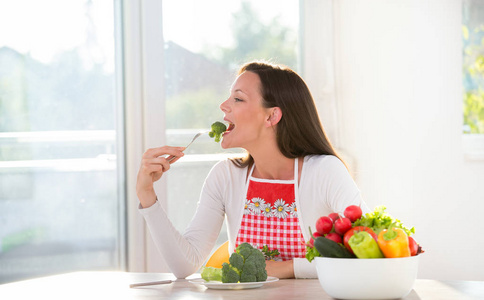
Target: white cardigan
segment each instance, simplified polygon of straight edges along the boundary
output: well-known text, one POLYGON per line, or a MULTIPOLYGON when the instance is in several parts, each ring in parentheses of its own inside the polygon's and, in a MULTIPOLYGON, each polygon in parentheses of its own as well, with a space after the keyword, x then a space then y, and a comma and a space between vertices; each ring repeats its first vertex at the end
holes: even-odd
MULTIPOLYGON (((177 278, 184 278, 199 270, 212 251, 222 226, 225 217, 227 226, 230 253, 234 252, 234 246, 243 215, 247 172, 247 168, 238 168, 230 160, 224 160, 216 164, 211 170, 204 183, 196 212, 184 234, 180 234, 173 226, 161 205, 157 202, 149 208, 138 208, 145 220, 157 248, 171 270, 177 278)), ((313 155, 305 157, 299 185, 299 203, 297 203, 299 220, 304 239, 309 240, 309 226, 314 232, 316 220, 320 217, 335 212, 342 213, 347 206, 355 204, 362 206, 363 213, 370 212, 361 198, 359 190, 342 162, 336 157, 329 155, 313 155)), ((294 272, 296 278, 317 278, 315 263, 310 263, 304 258, 294 258, 294 272)))

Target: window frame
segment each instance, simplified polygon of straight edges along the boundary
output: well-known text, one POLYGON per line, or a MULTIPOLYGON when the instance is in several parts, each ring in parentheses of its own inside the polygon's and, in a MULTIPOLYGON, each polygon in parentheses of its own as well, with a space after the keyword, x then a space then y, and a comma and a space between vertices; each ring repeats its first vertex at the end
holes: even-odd
POLYGON ((468 161, 484 161, 484 134, 472 134, 462 133, 462 140, 463 152, 464 158, 468 161))
MULTIPOLYGON (((123 50, 124 72, 124 93, 125 103, 124 108, 125 122, 126 180, 127 232, 128 270, 132 272, 146 272, 156 263, 150 260, 157 259, 157 255, 151 255, 155 250, 147 231, 144 221, 137 210, 138 204, 135 187, 140 160, 146 148, 165 144, 164 125, 164 88, 158 79, 164 77, 163 54, 163 31, 161 15, 162 1, 151 0, 145 1, 136 1, 122 0, 123 12, 123 50)), ((154 185, 161 204, 166 203, 166 194, 162 192, 167 185, 163 178, 154 185)))

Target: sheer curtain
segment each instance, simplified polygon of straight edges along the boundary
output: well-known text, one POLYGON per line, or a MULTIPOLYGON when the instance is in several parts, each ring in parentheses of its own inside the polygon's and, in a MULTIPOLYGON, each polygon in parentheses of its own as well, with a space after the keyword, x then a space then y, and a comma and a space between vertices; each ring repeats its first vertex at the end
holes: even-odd
POLYGON ((346 163, 353 174, 356 172, 356 162, 345 150, 341 142, 340 133, 341 120, 339 110, 335 76, 336 76, 335 65, 335 33, 334 0, 307 0, 301 2, 301 33, 303 39, 301 45, 302 74, 310 89, 315 100, 321 121, 327 134, 338 153, 346 163))

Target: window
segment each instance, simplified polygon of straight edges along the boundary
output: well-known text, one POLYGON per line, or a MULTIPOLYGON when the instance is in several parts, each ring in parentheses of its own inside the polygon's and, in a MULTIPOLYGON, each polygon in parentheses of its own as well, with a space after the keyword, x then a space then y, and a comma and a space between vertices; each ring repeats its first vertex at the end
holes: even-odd
POLYGON ((469 0, 463 1, 463 15, 462 19, 463 25, 463 65, 464 109, 463 145, 465 157, 472 160, 480 160, 484 159, 484 5, 483 1, 469 0))
MULTIPOLYGON (((316 69, 313 62, 300 60, 299 0, 272 1, 174 0, 153 1, 55 0, 42 1, 20 0, 0 5, 0 283, 31 277, 77 270, 108 270, 153 271, 157 254, 150 242, 136 207, 137 200, 134 188, 141 155, 147 148, 165 144, 186 145, 197 131, 206 129, 223 115, 218 106, 227 96, 237 68, 241 63, 253 59, 264 58, 288 65, 301 73, 303 69, 316 69)), ((204 136, 188 149, 187 153, 155 187, 177 229, 183 231, 194 213, 203 181, 213 164, 225 156, 241 153, 240 149, 224 150, 208 136, 204 136)), ((307 2, 306 11, 315 11, 310 6, 320 2, 307 2)), ((227 239, 224 230, 220 236, 219 243, 227 239)))
POLYGON ((113 270, 125 268, 124 202, 122 137, 122 120, 117 112, 122 105, 117 93, 115 47, 115 13, 118 9, 117 2, 98 0, 65 1, 59 0, 35 1, 21 0, 0 2, 0 283, 38 276, 78 270, 113 270))
POLYGON ((464 67, 464 133, 473 133, 484 134, 484 4, 482 1, 466 0, 463 5, 463 19, 464 67))

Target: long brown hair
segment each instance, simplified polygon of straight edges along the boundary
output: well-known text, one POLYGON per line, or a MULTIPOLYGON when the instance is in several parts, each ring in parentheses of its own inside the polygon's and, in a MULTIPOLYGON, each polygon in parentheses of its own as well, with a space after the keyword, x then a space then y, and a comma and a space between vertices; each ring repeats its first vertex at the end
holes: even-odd
MULTIPOLYGON (((276 139, 278 147, 283 155, 289 158, 303 157, 307 155, 333 155, 341 159, 337 154, 324 131, 312 96, 305 82, 296 72, 285 66, 272 64, 265 62, 255 61, 243 65, 238 72, 238 76, 244 72, 254 72, 260 77, 261 85, 262 104, 264 108, 279 107, 282 112, 282 117, 276 128, 276 139)), ((253 157, 249 154, 244 158, 233 159, 233 162, 239 167, 251 166, 253 163, 253 157)))

